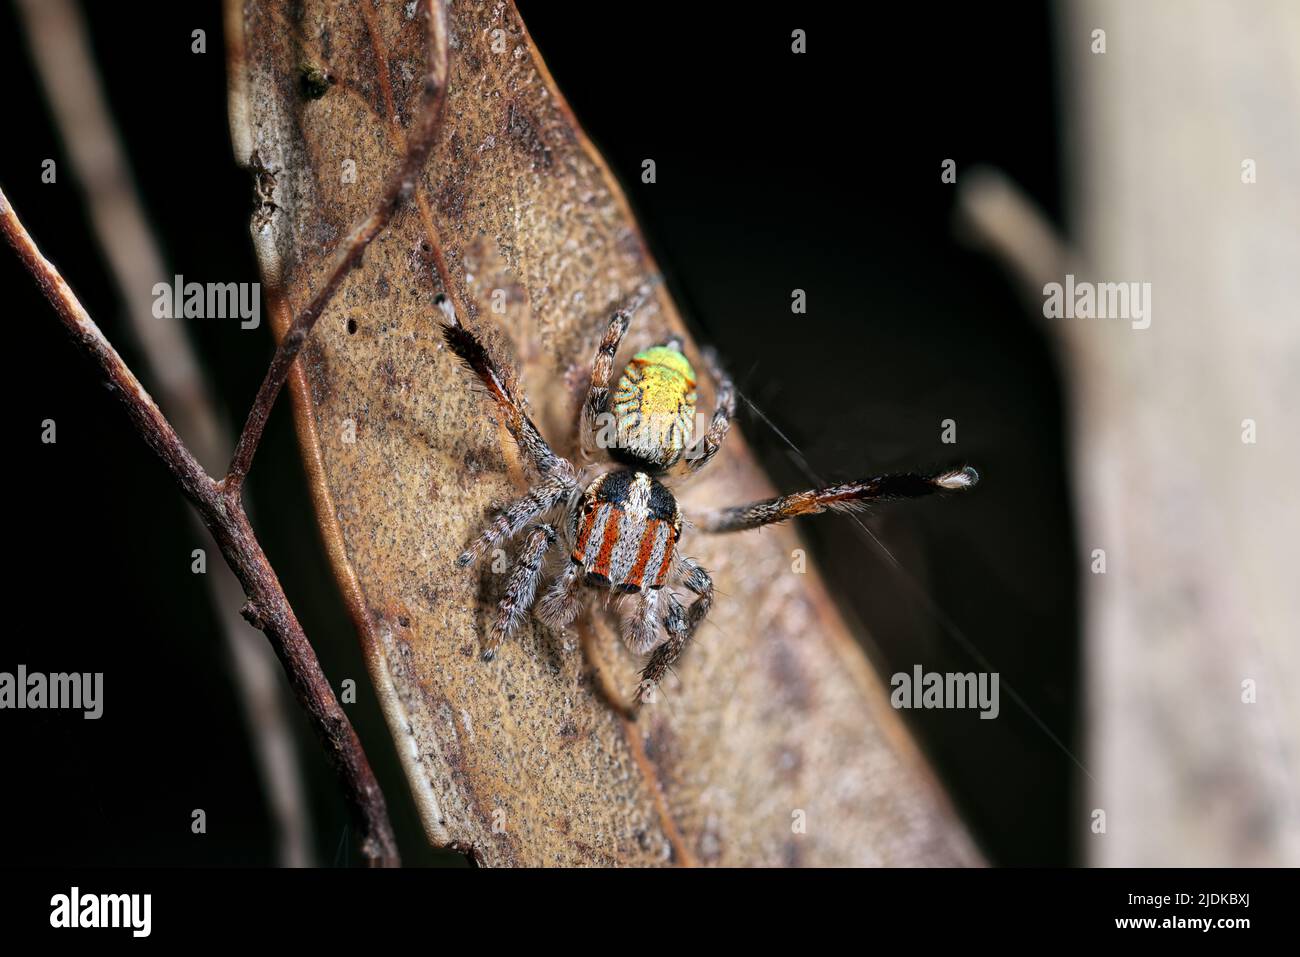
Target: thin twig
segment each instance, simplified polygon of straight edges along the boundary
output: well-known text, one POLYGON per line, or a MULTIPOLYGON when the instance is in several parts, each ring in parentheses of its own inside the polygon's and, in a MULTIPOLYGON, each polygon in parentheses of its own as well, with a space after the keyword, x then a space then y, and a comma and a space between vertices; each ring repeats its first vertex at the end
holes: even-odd
POLYGON ((248 600, 242 612, 254 626, 265 632, 287 673, 292 689, 323 744, 340 778, 360 832, 362 857, 372 865, 396 865, 399 859, 384 799, 357 735, 339 703, 238 501, 232 502, 194 458, 146 390, 110 344, 53 265, 44 258, 0 190, 0 230, 41 289, 78 347, 98 366, 105 385, 119 398, 136 431, 159 457, 194 507, 242 586, 248 600))
POLYGON ((387 183, 376 208, 368 218, 354 229, 338 250, 331 273, 313 299, 295 318, 282 338, 253 403, 222 486, 229 497, 237 498, 261 439, 270 410, 311 330, 345 278, 360 263, 363 251, 388 222, 397 205, 410 196, 434 142, 444 101, 449 65, 448 43, 444 4, 438 3, 436 15, 432 3, 426 0, 423 11, 428 21, 428 71, 421 95, 421 111, 407 139, 406 154, 396 174, 387 183))
MULTIPOLYGON (((143 374, 154 384, 159 403, 202 465, 209 470, 226 465, 233 445, 230 426, 213 402, 211 389, 181 323, 157 321, 152 315, 152 287, 164 274, 164 258, 148 226, 138 194, 133 184, 91 54, 84 19, 71 0, 24 0, 19 5, 33 57, 58 128, 86 194, 92 227, 125 305, 125 311, 144 358, 143 374)), ((278 665, 264 641, 237 613, 243 599, 239 583, 228 569, 214 567, 205 578, 232 659, 234 680, 276 834, 276 859, 281 866, 306 866, 312 864, 311 817, 285 695, 277 678, 278 665)), ((216 546, 195 515, 190 513, 201 546, 210 554, 216 546)))
POLYGON ((384 190, 377 208, 350 236, 336 257, 335 267, 326 283, 286 332, 255 401, 226 477, 216 482, 203 470, 151 397, 104 336, 53 265, 44 258, 0 191, 0 230, 41 288, 76 344, 97 364, 107 387, 118 395, 136 431, 161 459, 196 510, 243 587, 247 602, 241 612, 250 623, 265 632, 287 673, 291 687, 323 744, 340 778, 360 833, 362 857, 371 865, 396 865, 399 859, 384 799, 354 728, 343 711, 249 523, 241 501, 241 489, 271 407, 308 333, 370 241, 387 223, 396 205, 412 192, 434 138, 443 105, 448 68, 448 47, 444 7, 425 0, 423 11, 428 24, 430 69, 421 95, 422 104, 404 160, 384 190))

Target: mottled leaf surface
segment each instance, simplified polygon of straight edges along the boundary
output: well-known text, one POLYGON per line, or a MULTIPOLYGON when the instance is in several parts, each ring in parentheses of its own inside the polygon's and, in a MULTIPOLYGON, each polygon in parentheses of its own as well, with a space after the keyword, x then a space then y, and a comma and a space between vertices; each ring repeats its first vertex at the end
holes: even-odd
MULTIPOLYGON (((338 580, 357 623, 372 678, 432 842, 469 851, 482 863, 535 865, 700 863, 732 865, 965 864, 976 859, 816 573, 791 570, 798 532, 785 528, 715 539, 687 529, 683 547, 711 570, 720 592, 714 612, 653 705, 631 721, 606 704, 597 682, 630 699, 638 663, 622 646, 603 605, 562 635, 531 621, 490 665, 478 660, 480 642, 506 579, 491 563, 468 575, 451 564, 484 520, 526 488, 522 464, 484 397, 469 388, 432 325, 431 297, 444 290, 498 355, 516 366, 539 424, 558 452, 574 455, 578 403, 592 354, 611 310, 657 272, 622 194, 558 93, 511 3, 454 3, 450 9, 451 79, 439 138, 412 200, 401 207, 318 323, 290 385, 317 513, 338 580)), ((336 244, 367 213, 402 153, 424 72, 425 33, 414 3, 236 0, 229 11, 232 129, 240 161, 265 168, 253 232, 277 331, 322 282, 336 244)), ((735 429, 713 466, 680 494, 686 509, 772 493, 735 429)), ((621 357, 684 327, 662 285, 635 318, 621 357)))

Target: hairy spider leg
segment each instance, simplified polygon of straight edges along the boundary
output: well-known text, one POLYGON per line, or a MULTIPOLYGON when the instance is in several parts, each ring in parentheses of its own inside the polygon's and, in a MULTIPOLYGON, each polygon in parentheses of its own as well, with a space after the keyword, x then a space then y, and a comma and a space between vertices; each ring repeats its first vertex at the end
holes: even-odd
POLYGON ((527 494, 497 513, 469 547, 457 557, 456 563, 457 567, 466 567, 480 559, 485 552, 500 542, 514 537, 536 518, 547 513, 560 506, 574 491, 578 486, 568 475, 556 474, 532 487, 527 494))
POLYGON ((715 388, 715 407, 708 431, 699 443, 699 447, 688 452, 686 456, 689 472, 694 473, 700 471, 713 459, 729 431, 736 404, 734 384, 723 368, 714 350, 706 348, 702 355, 715 388))
POLYGON ((450 300, 440 294, 434 301, 445 318, 440 327, 447 345, 484 386, 502 414, 507 428, 524 458, 542 477, 542 481, 522 497, 498 513, 472 544, 457 559, 457 566, 464 567, 479 559, 489 548, 516 535, 535 519, 559 506, 567 497, 579 490, 573 464, 553 452, 524 410, 524 404, 516 394, 514 377, 494 360, 484 344, 458 320, 450 300))
POLYGON ((543 622, 552 627, 564 628, 576 618, 582 607, 581 587, 583 583, 581 574, 583 569, 580 564, 570 561, 563 572, 558 576, 542 599, 538 602, 537 613, 543 622))
POLYGON ((582 408, 580 428, 580 446, 584 456, 590 458, 596 450, 595 434, 599 416, 607 411, 610 384, 613 374, 616 355, 630 324, 632 314, 639 308, 646 298, 647 290, 642 289, 629 303, 612 314, 593 359, 589 389, 582 408))
POLYGON ((574 469, 572 463, 553 452, 525 411, 524 404, 517 395, 514 377, 497 363, 481 340, 459 322, 450 299, 440 294, 434 301, 445 317, 440 325, 443 336, 449 347, 478 378, 503 415, 504 422, 525 460, 544 476, 556 474, 567 476, 573 483, 574 469))
POLYGON ((677 564, 676 577, 697 596, 688 608, 684 608, 675 594, 668 592, 666 596, 668 607, 664 620, 667 637, 655 647, 642 672, 636 695, 637 702, 645 703, 674 662, 679 658, 699 626, 711 609, 714 598, 714 587, 710 575, 693 559, 684 558, 677 564))
POLYGON ((555 529, 549 525, 537 525, 530 530, 521 547, 505 593, 498 605, 498 613, 482 652, 482 660, 491 661, 502 643, 514 633, 525 618, 532 603, 541 574, 544 556, 556 540, 555 529))
POLYGON ((646 655, 661 641, 657 612, 660 598, 660 588, 647 588, 640 593, 624 614, 621 625, 621 633, 626 646, 633 654, 646 655))
POLYGON ((964 491, 974 487, 980 479, 976 470, 968 465, 931 474, 903 473, 884 475, 844 484, 805 491, 723 509, 702 512, 694 520, 695 526, 707 532, 720 533, 745 530, 785 521, 802 515, 815 514, 828 510, 851 511, 865 507, 871 502, 920 497, 938 493, 964 491))

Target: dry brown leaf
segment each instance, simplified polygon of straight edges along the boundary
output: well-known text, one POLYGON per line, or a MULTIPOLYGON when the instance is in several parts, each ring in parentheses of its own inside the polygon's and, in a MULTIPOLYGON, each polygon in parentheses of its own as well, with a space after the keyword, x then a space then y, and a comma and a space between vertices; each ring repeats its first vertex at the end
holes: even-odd
MULTIPOLYGON (((451 562, 492 510, 523 492, 523 468, 508 438, 442 346, 432 321, 431 298, 443 289, 499 356, 515 362, 540 426, 559 452, 572 455, 579 394, 607 314, 657 272, 621 193, 557 91, 511 3, 456 3, 450 8, 451 72, 442 130, 413 201, 400 208, 320 320, 291 381, 299 433, 330 558, 361 635, 373 681, 432 843, 470 851, 480 863, 533 865, 699 863, 735 865, 970 864, 977 859, 814 570, 793 574, 794 529, 716 538, 688 531, 684 547, 712 571, 720 593, 714 612, 655 704, 630 721, 600 696, 598 680, 626 700, 636 686, 636 667, 600 607, 564 636, 532 622, 488 665, 476 653, 505 575, 459 572, 451 562), (493 290, 504 290, 504 312, 491 309, 493 290)), ((278 334, 323 279, 334 245, 369 211, 401 153, 424 70, 424 29, 414 3, 234 1, 230 9, 232 130, 239 159, 266 170, 253 232, 278 334)), ((682 497, 685 509, 772 494, 735 430, 717 461, 682 497)), ((641 348, 683 325, 662 285, 635 317, 626 347, 641 348)))

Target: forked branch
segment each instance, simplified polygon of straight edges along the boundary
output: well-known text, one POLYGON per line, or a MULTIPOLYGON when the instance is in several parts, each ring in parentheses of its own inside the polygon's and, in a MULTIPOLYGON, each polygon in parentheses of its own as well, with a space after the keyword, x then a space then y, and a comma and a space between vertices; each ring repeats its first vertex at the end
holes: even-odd
POLYGON ((448 45, 443 5, 424 0, 421 9, 428 22, 429 73, 403 162, 385 186, 375 210, 348 237, 339 249, 331 275, 306 308, 295 318, 278 347, 242 433, 227 476, 218 482, 205 472, 150 395, 102 333, 53 264, 44 257, 0 190, 0 231, 36 281, 75 344, 97 366, 105 384, 119 398, 135 430, 162 461, 211 534, 245 591, 244 617, 267 635, 287 674, 291 686, 338 774, 360 833, 360 851, 367 864, 382 866, 400 863, 384 799, 360 741, 334 693, 250 525, 240 498, 240 489, 260 440, 269 411, 312 327, 369 244, 387 224, 395 207, 412 191, 434 139, 444 97, 448 71, 448 45))

